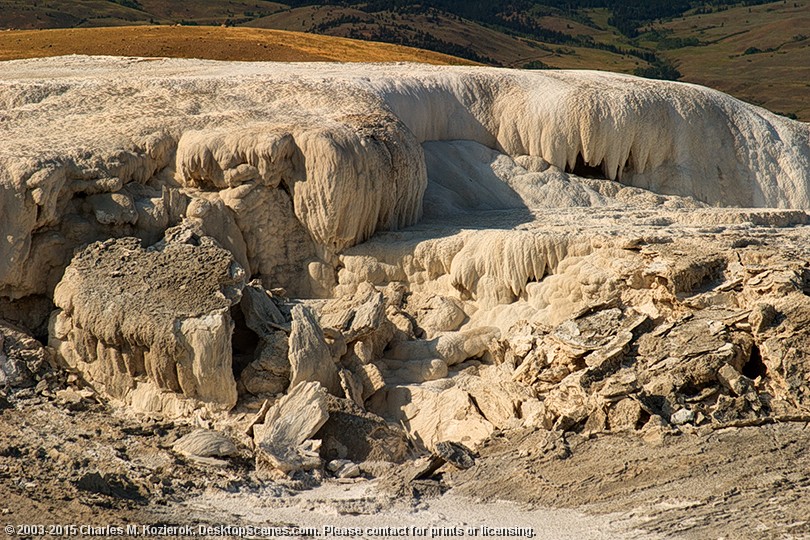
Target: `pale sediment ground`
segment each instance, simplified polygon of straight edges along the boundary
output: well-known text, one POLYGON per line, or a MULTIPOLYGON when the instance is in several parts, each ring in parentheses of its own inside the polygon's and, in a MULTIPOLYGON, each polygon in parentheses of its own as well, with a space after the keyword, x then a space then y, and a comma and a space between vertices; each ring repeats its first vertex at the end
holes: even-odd
POLYGON ((589 515, 577 510, 529 507, 506 501, 482 502, 449 493, 417 502, 406 500, 394 501, 379 492, 374 481, 351 484, 325 483, 314 489, 303 491, 292 497, 275 497, 260 493, 208 493, 186 503, 181 511, 188 511, 189 515, 205 515, 210 523, 221 519, 223 524, 236 523, 244 527, 280 526, 316 528, 326 538, 350 537, 367 539, 380 538, 533 538, 541 540, 662 540, 663 536, 644 532, 634 527, 640 521, 627 514, 589 515))

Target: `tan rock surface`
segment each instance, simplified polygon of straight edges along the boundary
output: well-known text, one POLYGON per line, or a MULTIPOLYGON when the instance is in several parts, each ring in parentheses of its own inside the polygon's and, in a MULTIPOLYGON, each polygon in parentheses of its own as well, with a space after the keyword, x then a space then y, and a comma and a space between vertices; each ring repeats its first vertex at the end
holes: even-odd
POLYGON ((55 303, 59 308, 52 317, 51 344, 65 361, 111 396, 126 402, 138 410, 173 413, 200 405, 228 410, 237 402, 236 386, 231 369, 231 334, 233 326, 228 309, 239 300, 244 282, 244 272, 228 253, 204 237, 191 243, 167 243, 145 251, 137 239, 129 238, 91 245, 75 257, 55 292, 55 303), (189 398, 184 404, 180 398, 189 398))
POLYGON ((329 392, 335 395, 343 395, 338 370, 332 357, 324 336, 323 330, 310 309, 302 305, 296 305, 292 311, 292 327, 289 340, 289 356, 291 367, 290 386, 294 387, 303 382, 313 381, 318 382, 329 392))
POLYGON ((318 461, 313 462, 307 452, 301 449, 304 442, 313 437, 329 418, 327 394, 318 382, 302 382, 291 388, 287 395, 278 400, 267 412, 262 423, 254 424, 253 429, 254 439, 257 449, 257 464, 265 463, 282 472, 290 473, 306 467, 320 466, 318 461))

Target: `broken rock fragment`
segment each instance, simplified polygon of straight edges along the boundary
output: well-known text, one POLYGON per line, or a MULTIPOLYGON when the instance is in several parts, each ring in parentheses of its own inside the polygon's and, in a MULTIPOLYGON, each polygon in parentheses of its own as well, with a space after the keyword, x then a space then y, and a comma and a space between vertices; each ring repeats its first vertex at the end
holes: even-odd
POLYGON ((214 430, 198 429, 180 438, 174 443, 173 448, 176 452, 187 456, 206 457, 226 457, 236 455, 237 449, 232 440, 222 433, 214 430))
POLYGON ((244 270, 212 239, 191 234, 144 249, 137 238, 122 238, 91 244, 76 255, 56 288, 53 300, 58 308, 51 317, 50 344, 68 365, 79 370, 87 380, 110 397, 122 400, 137 410, 161 413, 172 416, 186 414, 199 406, 228 411, 236 402, 237 394, 232 368, 231 337, 233 326, 229 310, 239 300, 244 282, 244 270))
POLYGON ((413 481, 430 477, 444 465, 448 463, 461 470, 465 470, 474 466, 475 462, 475 457, 472 451, 463 444, 451 441, 441 441, 436 443, 433 451, 431 455, 419 459, 414 462, 406 473, 406 481, 413 481))
POLYGON ((682 408, 672 414, 670 420, 673 425, 681 425, 693 422, 695 418, 694 412, 686 408, 682 408))
POLYGON ((360 284, 354 294, 348 297, 330 300, 322 309, 322 322, 324 326, 333 328, 343 333, 347 343, 362 338, 375 331, 385 322, 385 296, 370 283, 366 282, 360 284))
POLYGON ((407 385, 389 386, 378 392, 367 403, 369 409, 390 421, 397 423, 401 422, 411 437, 423 448, 432 450, 437 442, 444 440, 455 440, 475 448, 491 435, 496 427, 482 415, 470 394, 454 384, 452 380, 444 379, 418 385, 407 385))
POLYGON ((288 394, 279 399, 267 412, 263 423, 253 425, 254 440, 257 450, 257 466, 267 465, 284 473, 320 466, 320 460, 302 447, 307 440, 314 436, 329 418, 327 403, 327 392, 319 382, 302 382, 291 388, 288 394))
POLYGON ((293 387, 304 381, 316 381, 322 384, 327 391, 337 396, 344 395, 341 387, 339 373, 332 357, 322 329, 311 309, 299 304, 292 309, 292 328, 289 340, 289 358, 291 366, 290 386, 293 387))
POLYGON ((258 280, 253 280, 244 287, 240 308, 244 315, 247 326, 261 338, 265 338, 278 330, 287 330, 287 322, 274 301, 258 280))
POLYGON ((52 355, 52 351, 44 347, 35 339, 22 329, 5 321, 0 320, 0 387, 25 387, 34 385, 36 375, 41 374, 49 368, 52 355))
POLYGON ((457 330, 465 319, 466 315, 460 301, 456 299, 436 294, 427 295, 423 293, 413 293, 408 300, 408 310, 414 313, 416 320, 428 339, 435 337, 438 333, 457 330))
POLYGON ((334 474, 337 478, 346 479, 359 477, 361 473, 360 467, 356 464, 349 460, 332 460, 327 464, 327 469, 334 474))
POLYGON ((447 462, 459 469, 465 470, 471 468, 475 463, 475 458, 473 452, 467 447, 460 443, 449 441, 439 441, 434 448, 434 453, 442 458, 447 462))
POLYGON ((609 424, 612 431, 636 430, 644 417, 644 412, 639 404, 636 400, 629 398, 625 398, 612 405, 608 413, 609 424))

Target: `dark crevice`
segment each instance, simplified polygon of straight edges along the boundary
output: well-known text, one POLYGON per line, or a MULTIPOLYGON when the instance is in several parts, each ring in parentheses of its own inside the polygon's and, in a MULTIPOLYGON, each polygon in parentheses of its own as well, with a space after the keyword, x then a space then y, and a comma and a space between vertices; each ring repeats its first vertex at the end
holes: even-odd
POLYGON ((604 170, 605 166, 604 161, 595 166, 585 161, 585 160, 581 153, 578 153, 575 164, 573 168, 566 164, 566 172, 578 176, 585 178, 600 179, 608 179, 604 170))
POLYGON ((757 345, 755 343, 752 347, 749 359, 743 367, 742 374, 751 379, 755 379, 760 376, 764 378, 767 376, 767 367, 762 360, 761 353, 757 345))
POLYGON ((634 427, 637 431, 643 428, 651 418, 651 414, 648 412, 642 409, 639 419, 634 427))
POLYGON ((488 421, 489 421, 486 416, 483 412, 474 396, 472 394, 468 394, 468 395, 470 402, 478 413, 482 416, 481 417, 488 421))
POLYGON ((231 315, 235 324, 232 339, 232 367, 234 376, 237 380, 246 366, 254 360, 257 347, 259 346, 260 340, 259 336, 246 325, 244 316, 240 307, 238 305, 231 308, 231 315))
POLYGON ((285 192, 289 198, 292 204, 294 205, 294 198, 293 191, 290 185, 292 182, 292 180, 289 180, 284 176, 279 183, 278 188, 285 192))

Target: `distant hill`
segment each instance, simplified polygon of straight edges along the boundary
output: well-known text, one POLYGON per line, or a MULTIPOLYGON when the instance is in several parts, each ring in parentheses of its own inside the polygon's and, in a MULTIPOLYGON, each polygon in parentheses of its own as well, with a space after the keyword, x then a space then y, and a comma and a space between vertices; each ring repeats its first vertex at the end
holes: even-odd
POLYGON ((371 62, 417 62, 435 64, 472 64, 470 61, 434 52, 385 43, 376 43, 296 32, 263 29, 201 26, 129 26, 125 27, 82 28, 35 30, 20 30, 0 32, 0 60, 78 54, 153 57, 203 58, 217 60, 371 62))
POLYGON ((401 0, 288 0, 284 3, 255 0, 204 0, 182 2, 169 0, 60 0, 31 2, 0 0, 0 27, 21 29, 94 27, 132 25, 231 26, 289 30, 397 44, 434 51, 480 63, 522 68, 573 68, 602 69, 706 84, 792 117, 810 121, 810 103, 806 81, 810 79, 810 0, 767 2, 763 0, 712 0, 708 2, 681 0, 424 0, 417 2, 401 0))

